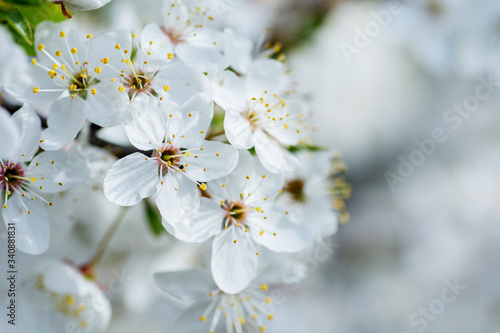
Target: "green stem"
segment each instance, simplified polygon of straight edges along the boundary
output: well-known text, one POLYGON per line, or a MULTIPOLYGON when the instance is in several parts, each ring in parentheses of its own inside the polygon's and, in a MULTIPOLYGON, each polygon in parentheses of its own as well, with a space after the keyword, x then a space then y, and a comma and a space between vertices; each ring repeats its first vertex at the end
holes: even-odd
POLYGON ((106 233, 101 240, 96 251, 91 259, 87 265, 90 266, 94 266, 100 261, 108 246, 113 236, 123 220, 126 212, 127 212, 127 207, 122 207, 109 228, 106 233))

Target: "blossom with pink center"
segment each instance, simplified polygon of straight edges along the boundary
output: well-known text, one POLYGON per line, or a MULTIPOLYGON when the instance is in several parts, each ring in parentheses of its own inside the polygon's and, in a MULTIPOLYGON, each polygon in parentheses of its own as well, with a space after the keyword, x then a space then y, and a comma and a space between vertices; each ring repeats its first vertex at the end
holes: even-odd
POLYGON ((9 117, 6 111, 0 108, 0 136, 2 140, 0 151, 0 192, 3 198, 2 215, 5 224, 14 223, 17 229, 17 237, 16 245, 21 251, 32 254, 38 254, 43 252, 48 248, 50 239, 50 225, 45 207, 54 205, 42 196, 46 193, 55 193, 67 190, 76 184, 86 180, 89 173, 86 165, 81 157, 73 152, 59 151, 50 151, 37 154, 41 130, 39 117, 26 105, 9 117))
POLYGON ((104 181, 104 191, 109 200, 123 206, 132 206, 156 192, 156 203, 164 219, 173 224, 177 224, 197 213, 200 205, 200 194, 198 188, 206 190, 205 182, 230 174, 238 160, 238 150, 229 145, 218 142, 204 140, 207 131, 213 116, 213 103, 206 95, 196 95, 179 107, 166 102, 155 103, 152 99, 140 107, 148 110, 135 121, 125 125, 127 136, 133 145, 143 151, 153 151, 151 156, 147 156, 142 153, 134 153, 117 161, 109 170, 104 181))

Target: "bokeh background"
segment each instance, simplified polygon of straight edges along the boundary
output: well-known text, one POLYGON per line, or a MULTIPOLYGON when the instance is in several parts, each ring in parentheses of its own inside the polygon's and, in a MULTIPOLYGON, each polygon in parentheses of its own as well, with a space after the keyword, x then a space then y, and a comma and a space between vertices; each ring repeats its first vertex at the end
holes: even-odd
MULTIPOLYGON (((500 2, 493 0, 337 1, 316 0, 220 0, 234 6, 226 17, 232 26, 257 38, 268 27, 270 41, 282 42, 290 65, 302 90, 309 94, 313 105, 316 143, 339 151, 348 165, 347 179, 353 184, 353 194, 348 203, 351 219, 334 238, 334 251, 328 259, 311 266, 305 280, 287 295, 286 301, 278 307, 269 331, 295 333, 311 332, 324 333, 500 332, 500 226, 499 222, 500 154, 500 85, 493 85, 500 77, 500 2), (425 154, 416 142, 429 142, 435 129, 442 129, 447 140, 435 142, 431 153, 425 154), (456 282, 467 287, 450 303, 440 302, 443 291, 456 282), (468 111, 456 112, 462 103, 473 103, 478 85, 482 85, 481 91, 490 95, 468 111), (419 163, 403 176, 397 173, 403 160, 410 161, 411 155, 419 163), (427 319, 420 311, 431 306, 427 319), (490 80, 491 87, 481 83, 490 80)), ((196 260, 198 253, 168 237, 153 238, 143 223, 134 223, 143 212, 137 211, 129 215, 123 232, 118 232, 105 262, 114 269, 101 272, 103 282, 125 269, 132 279, 125 281, 123 290, 112 295, 114 311, 110 332, 169 332, 169 324, 180 310, 157 291, 150 278, 153 272, 189 266, 185 258, 196 260), (164 255, 166 248, 176 249, 164 255)), ((72 23, 84 30, 100 31, 110 28, 132 28, 138 31, 148 22, 161 22, 161 0, 115 0, 96 12, 78 14, 72 23)), ((74 253, 66 254, 76 261, 85 259, 107 226, 106 222, 93 220, 87 206, 77 206, 79 234, 87 235, 87 242, 71 240, 74 253)), ((106 199, 92 195, 84 199, 111 220, 116 211, 108 207, 99 208, 99 202, 106 199)))

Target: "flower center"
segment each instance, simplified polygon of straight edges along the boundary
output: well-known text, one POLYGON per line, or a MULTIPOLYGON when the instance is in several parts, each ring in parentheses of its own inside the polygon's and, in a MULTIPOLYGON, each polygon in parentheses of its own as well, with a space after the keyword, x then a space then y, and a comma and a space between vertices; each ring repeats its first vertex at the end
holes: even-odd
POLYGON ((292 196, 294 200, 299 202, 303 202, 306 200, 306 196, 304 192, 304 190, 305 182, 301 179, 296 179, 287 182, 283 190, 287 192, 292 196))
POLYGON ((147 73, 143 72, 137 72, 129 74, 129 76, 125 77, 124 84, 128 91, 129 98, 132 99, 138 94, 144 93, 148 93, 152 94, 154 92, 150 85, 151 81, 147 73))
POLYGON ((180 32, 176 32, 175 29, 162 26, 161 28, 164 34, 169 37, 170 41, 175 45, 179 44, 184 42, 184 40, 182 38, 182 33, 180 32))
POLYGON ((24 177, 24 172, 23 168, 21 164, 17 164, 10 162, 6 162, 0 170, 0 185, 3 190, 11 191, 12 190, 19 190, 22 186, 25 180, 27 180, 30 178, 24 177))
POLYGON ((184 171, 185 166, 182 164, 181 157, 186 156, 191 156, 190 151, 185 150, 176 148, 169 144, 161 149, 153 151, 152 157, 158 160, 162 175, 165 175, 169 170, 173 170, 176 172, 180 171, 184 171))

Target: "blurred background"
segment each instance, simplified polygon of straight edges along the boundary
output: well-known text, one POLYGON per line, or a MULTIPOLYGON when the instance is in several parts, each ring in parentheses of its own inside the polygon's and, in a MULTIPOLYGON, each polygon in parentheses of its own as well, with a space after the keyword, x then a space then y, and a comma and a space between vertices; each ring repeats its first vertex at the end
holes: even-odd
MULTIPOLYGON (((351 219, 333 239, 334 250, 331 256, 308 268, 306 279, 287 295, 286 301, 278 307, 269 331, 294 333, 311 332, 323 333, 500 332, 500 259, 499 191, 500 187, 500 113, 500 30, 500 2, 493 0, 344 1, 310 0, 220 0, 222 4, 230 7, 225 16, 229 24, 257 38, 268 27, 271 42, 281 42, 301 90, 309 94, 313 105, 316 143, 339 151, 348 165, 347 179, 353 184, 353 194, 348 203, 351 219)), ((152 239, 145 226, 135 224, 132 213, 124 233, 117 233, 113 246, 115 254, 108 255, 108 265, 117 267, 113 274, 126 268, 134 278, 127 282, 124 290, 113 297, 115 312, 109 332, 164 332, 179 310, 159 293, 150 281, 152 272, 183 267, 187 256, 197 257, 190 248, 175 244, 176 253, 162 254, 175 241, 170 238, 152 239), (147 247, 137 245, 140 233, 145 235, 147 247), (127 248, 125 258, 116 259, 127 248)), ((114 0, 99 11, 77 15, 72 23, 95 31, 116 28, 140 29, 148 22, 161 22, 161 0, 114 0)), ((79 248, 73 244, 74 254, 67 254, 77 262, 88 255, 89 244, 79 248)), ((80 232, 85 232, 86 224, 97 224, 80 208, 80 232)), ((97 239, 106 226, 101 222, 90 239, 97 239)), ((88 197, 96 206, 102 198, 88 197)), ((111 219, 115 211, 102 208, 111 219)))

